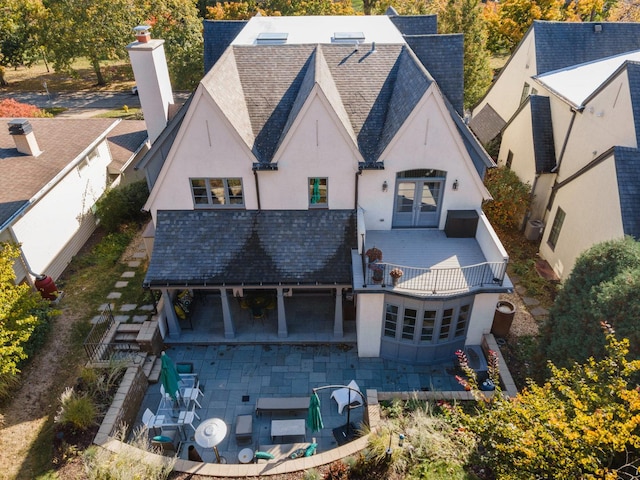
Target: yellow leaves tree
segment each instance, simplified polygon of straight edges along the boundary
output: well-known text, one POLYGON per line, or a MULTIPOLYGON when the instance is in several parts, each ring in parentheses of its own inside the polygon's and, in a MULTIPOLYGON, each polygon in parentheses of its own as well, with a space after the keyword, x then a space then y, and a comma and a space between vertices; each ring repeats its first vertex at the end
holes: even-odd
POLYGON ((640 368, 640 360, 629 360, 629 340, 617 340, 610 326, 604 323, 607 356, 601 360, 589 359, 584 364, 576 364, 571 368, 558 368, 550 364, 551 378, 541 386, 532 383, 513 399, 498 395, 490 405, 484 405, 474 414, 459 413, 463 420, 475 434, 483 447, 482 462, 493 471, 498 479, 550 478, 559 479, 603 479, 632 478, 640 461, 637 450, 640 446, 640 388, 635 384, 640 368))
POLYGON ((245 20, 255 16, 258 12, 262 15, 275 16, 327 15, 356 15, 350 0, 340 0, 336 1, 328 0, 268 0, 257 2, 253 0, 247 2, 219 2, 212 6, 207 7, 207 19, 222 20, 245 20))

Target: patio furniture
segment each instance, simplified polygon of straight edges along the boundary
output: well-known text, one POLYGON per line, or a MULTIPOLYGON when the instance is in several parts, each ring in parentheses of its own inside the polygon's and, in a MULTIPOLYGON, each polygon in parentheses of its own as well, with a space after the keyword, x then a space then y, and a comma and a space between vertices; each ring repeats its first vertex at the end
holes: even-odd
MULTIPOLYGON (((301 443, 277 444, 258 445, 258 451, 271 454, 275 458, 271 459, 261 459, 256 457, 255 461, 256 463, 279 462, 290 458, 293 453, 299 450, 310 448, 308 447, 317 441, 314 437, 311 443, 307 442, 301 443)), ((312 449, 311 455, 316 453, 316 449, 312 449)))
POLYGON ((338 406, 338 412, 342 414, 344 407, 347 406, 351 407, 363 405, 362 395, 358 393, 360 389, 354 379, 347 386, 351 388, 341 388, 333 391, 331 396, 336 402, 338 406))
POLYGON ((193 429, 195 434, 197 429, 194 427, 193 423, 195 419, 201 419, 195 412, 195 403, 192 410, 186 411, 180 411, 178 423, 182 425, 189 425, 193 429))
POLYGON ((276 437, 299 436, 306 438, 306 427, 304 419, 291 419, 287 420, 271 420, 271 438, 274 442, 276 437))
POLYGON ((203 462, 203 460, 194 445, 190 445, 188 448, 188 460, 198 462, 203 462))
POLYGON ((304 397, 266 397, 258 398, 256 402, 256 413, 259 417, 263 411, 283 413, 286 412, 307 411, 309 406, 310 396, 304 397))
POLYGON ((243 448, 238 454, 238 461, 243 464, 247 464, 252 462, 254 458, 254 451, 250 448, 243 448))
POLYGON ((143 414, 142 419, 143 424, 149 429, 153 428, 155 424, 156 419, 156 415, 154 415, 152 411, 148 408, 147 408, 143 414))
POLYGON ((252 442, 252 415, 239 415, 236 419, 235 434, 237 443, 246 442, 252 442))
POLYGON ((179 455, 182 442, 177 430, 169 430, 161 429, 160 435, 152 437, 151 445, 159 450, 162 455, 171 456, 179 455))
POLYGON ((226 459, 220 456, 218 451, 217 446, 225 437, 227 433, 227 426, 222 419, 216 418, 210 418, 203 421, 198 427, 195 432, 195 440, 198 445, 204 448, 213 448, 218 463, 226 463, 226 459))

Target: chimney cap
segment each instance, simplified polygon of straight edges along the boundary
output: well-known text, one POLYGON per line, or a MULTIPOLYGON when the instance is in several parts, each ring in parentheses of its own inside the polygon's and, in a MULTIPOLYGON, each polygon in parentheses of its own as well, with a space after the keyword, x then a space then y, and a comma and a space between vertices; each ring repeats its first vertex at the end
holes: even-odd
POLYGON ((10 135, 26 135, 32 131, 32 127, 28 119, 21 118, 11 119, 8 123, 10 135))
POLYGON ((140 25, 133 28, 134 31, 137 35, 142 34, 146 34, 151 28, 151 26, 145 25, 140 25))

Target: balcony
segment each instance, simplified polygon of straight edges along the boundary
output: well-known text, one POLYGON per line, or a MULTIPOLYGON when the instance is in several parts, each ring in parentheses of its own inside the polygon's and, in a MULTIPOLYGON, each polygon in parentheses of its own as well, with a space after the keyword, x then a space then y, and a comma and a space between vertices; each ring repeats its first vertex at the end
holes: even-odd
POLYGON ((480 220, 475 238, 448 238, 444 231, 427 229, 372 231, 366 232, 363 252, 374 246, 383 252, 383 259, 375 264, 369 265, 365 256, 354 249, 352 253, 354 287, 356 291, 368 291, 377 289, 423 297, 448 296, 474 291, 487 291, 498 292, 510 290, 511 284, 506 275, 508 257, 488 222, 480 220), (404 273, 395 283, 389 272, 397 268, 404 273), (381 269, 376 275, 375 268, 381 269))

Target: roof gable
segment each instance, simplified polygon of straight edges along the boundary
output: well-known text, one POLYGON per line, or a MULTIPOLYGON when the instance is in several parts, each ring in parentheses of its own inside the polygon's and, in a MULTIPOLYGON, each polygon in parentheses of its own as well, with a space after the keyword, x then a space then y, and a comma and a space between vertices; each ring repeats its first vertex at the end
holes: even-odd
POLYGON ((636 62, 628 62, 626 66, 629 84, 630 93, 636 136, 636 142, 640 147, 640 63, 636 62))
POLYGON ((204 50, 204 73, 208 72, 213 66, 222 56, 224 52, 248 22, 245 20, 204 20, 203 24, 204 50))
POLYGON ((614 147, 614 154, 619 195, 620 207, 624 234, 632 236, 640 241, 640 215, 637 214, 640 210, 640 167, 640 151, 634 148, 618 147, 614 147))

